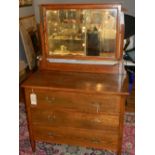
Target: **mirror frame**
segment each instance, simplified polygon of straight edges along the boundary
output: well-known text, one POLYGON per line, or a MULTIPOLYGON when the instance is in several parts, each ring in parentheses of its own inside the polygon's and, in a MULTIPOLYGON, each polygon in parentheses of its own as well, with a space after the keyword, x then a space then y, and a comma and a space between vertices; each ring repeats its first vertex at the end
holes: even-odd
MULTIPOLYGON (((121 8, 121 4, 111 3, 110 4, 106 3, 104 4, 44 4, 40 5, 40 29, 42 48, 42 61, 41 63, 42 67, 40 67, 45 69, 49 68, 50 69, 54 67, 56 69, 60 68, 60 65, 63 65, 67 67, 67 68, 71 66, 71 64, 67 64, 62 62, 56 62, 58 63, 52 62, 47 62, 47 59, 55 59, 78 60, 99 61, 118 61, 122 60, 123 50, 124 30, 124 17, 121 8), (115 9, 117 10, 116 23, 116 46, 115 57, 113 58, 108 58, 96 56, 57 56, 49 55, 48 52, 48 39, 47 30, 46 11, 49 10, 57 10, 60 9, 115 9)), ((77 69, 79 66, 83 65, 82 63, 81 65, 77 65, 77 69)), ((92 66, 94 65, 95 66, 97 64, 91 64, 92 66)), ((76 64, 73 63, 72 66, 76 65, 76 64)), ((75 69, 70 69, 73 70, 75 69)))
POLYGON ((51 55, 51 57, 48 53, 48 35, 47 28, 46 11, 51 10, 68 9, 115 9, 117 10, 116 29, 116 49, 114 54, 114 59, 118 59, 120 58, 120 43, 121 41, 119 35, 120 37, 121 26, 120 19, 121 9, 121 5, 119 4, 66 4, 68 5, 60 4, 55 4, 49 5, 51 4, 47 4, 45 5, 41 5, 41 22, 43 29, 45 41, 44 39, 44 45, 45 49, 46 57, 51 58, 58 58, 75 59, 89 60, 93 60, 100 59, 98 60, 111 59, 109 60, 113 59, 113 58, 108 58, 96 56, 83 56, 85 57, 77 56, 57 56, 51 55))

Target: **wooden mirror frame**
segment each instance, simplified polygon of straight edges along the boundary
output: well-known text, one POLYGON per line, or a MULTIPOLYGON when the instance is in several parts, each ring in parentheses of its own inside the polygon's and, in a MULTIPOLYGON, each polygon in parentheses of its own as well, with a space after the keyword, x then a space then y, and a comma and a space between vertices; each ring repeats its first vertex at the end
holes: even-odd
POLYGON ((119 72, 120 68, 122 68, 122 61, 121 63, 123 53, 123 49, 124 31, 124 21, 122 18, 121 4, 117 4, 113 3, 109 4, 105 3, 106 4, 46 4, 40 5, 40 29, 42 48, 42 56, 40 64, 40 68, 42 69, 53 70, 73 71, 88 72, 110 72, 108 73, 115 72, 119 72), (73 57, 67 56, 60 57, 58 56, 50 56, 47 54, 48 50, 47 45, 47 37, 46 16, 46 11, 49 10, 53 10, 60 9, 116 9, 117 11, 117 15, 116 34, 116 45, 115 58, 107 58, 95 56, 85 56, 85 58, 78 56, 73 57), (58 62, 50 62, 47 60, 52 58, 57 59, 64 59, 68 60, 72 59, 74 60, 91 61, 89 60, 96 61, 103 61, 105 62, 110 61, 114 61, 118 63, 113 63, 113 65, 108 65, 104 64, 100 65, 94 63, 86 64, 82 64, 58 62))

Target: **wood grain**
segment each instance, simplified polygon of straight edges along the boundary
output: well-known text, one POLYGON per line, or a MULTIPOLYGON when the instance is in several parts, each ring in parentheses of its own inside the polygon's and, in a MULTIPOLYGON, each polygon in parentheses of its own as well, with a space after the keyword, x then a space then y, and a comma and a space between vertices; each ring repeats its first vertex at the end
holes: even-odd
POLYGON ((124 86, 125 76, 127 75, 111 74, 101 74, 89 73, 85 73, 69 72, 49 71, 43 70, 41 70, 34 73, 34 74, 29 77, 29 79, 22 84, 22 87, 27 88, 33 89, 38 88, 49 90, 53 90, 55 91, 60 89, 63 91, 74 92, 102 94, 112 94, 127 95, 129 94, 123 86, 124 86))
MULTIPOLYGON (((40 91, 37 89, 33 89, 33 92, 36 94, 37 98, 37 105, 35 106, 32 105, 31 107, 38 108, 46 108, 59 109, 61 108, 76 112, 95 113, 93 114, 102 113, 107 113, 108 110, 108 114, 118 114, 120 109, 119 104, 120 100, 119 96, 115 95, 104 95, 88 94, 78 93, 78 95, 77 97, 77 93, 73 92, 57 91, 50 91, 50 92, 44 89, 41 91, 40 91)), ((28 91, 31 93, 31 90, 28 91)))
MULTIPOLYGON (((41 125, 42 126, 46 126, 61 127, 63 124, 63 127, 71 127, 81 129, 86 129, 93 130, 91 129, 100 130, 111 130, 116 131, 118 130, 119 122, 119 115, 97 114, 92 114, 80 113, 68 111, 62 110, 64 109, 59 110, 39 109, 33 109, 31 110, 32 116, 32 121, 35 126, 41 125)), ((90 130, 89 132, 91 132, 90 130)))
POLYGON ((44 127, 39 126, 36 128, 34 128, 34 135, 35 139, 40 140, 56 143, 60 143, 76 145, 92 147, 103 149, 117 150, 118 141, 117 140, 118 136, 116 131, 96 131, 98 130, 91 131, 91 133, 90 135, 90 130, 82 129, 80 130, 79 128, 78 130, 74 128, 68 128, 60 127, 62 128, 44 127), (93 136, 92 134, 93 132, 93 136))
POLYGON ((32 147, 35 151, 35 141, 38 140, 49 142, 59 143, 63 143, 75 145, 86 146, 103 149, 107 149, 116 150, 120 153, 122 141, 123 125, 124 107, 126 95, 128 94, 126 84, 126 79, 124 75, 112 74, 100 74, 69 72, 47 71, 37 71, 30 76, 23 84, 22 87, 24 87, 26 92, 26 101, 28 116, 29 124, 30 138, 32 142, 32 147), (32 92, 36 94, 37 98, 37 105, 31 105, 30 96, 32 92), (57 134, 53 136, 48 135, 52 132, 57 134), (92 136, 92 132, 97 134, 92 136), (64 127, 62 130, 62 126, 64 127), (67 132, 63 133, 67 130, 67 132))

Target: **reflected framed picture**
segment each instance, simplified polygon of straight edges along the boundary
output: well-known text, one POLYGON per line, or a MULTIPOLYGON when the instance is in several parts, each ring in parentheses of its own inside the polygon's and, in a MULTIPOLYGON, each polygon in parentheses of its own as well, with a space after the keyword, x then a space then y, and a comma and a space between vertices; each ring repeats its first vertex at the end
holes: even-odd
POLYGON ((19 0, 19 7, 21 7, 32 6, 32 0, 19 0))

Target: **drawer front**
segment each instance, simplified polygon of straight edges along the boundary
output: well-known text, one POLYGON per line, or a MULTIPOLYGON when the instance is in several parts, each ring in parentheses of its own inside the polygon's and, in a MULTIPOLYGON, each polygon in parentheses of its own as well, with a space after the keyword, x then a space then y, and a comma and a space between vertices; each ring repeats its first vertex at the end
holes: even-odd
POLYGON ((35 128, 34 129, 34 138, 37 140, 41 140, 49 142, 58 143, 71 144, 85 146, 99 148, 104 148, 112 150, 116 150, 118 145, 118 139, 117 132, 108 131, 104 131, 104 129, 101 133, 101 131, 94 130, 92 135, 92 130, 83 130, 71 128, 50 128, 37 126, 39 127, 35 128))
POLYGON ((86 129, 109 130, 118 130, 119 124, 119 115, 115 115, 97 114, 84 113, 74 112, 75 113, 62 110, 42 109, 37 108, 33 108, 31 109, 32 121, 34 125, 50 126, 61 127, 62 125, 65 127, 83 128, 86 129))
POLYGON ((115 95, 106 95, 88 94, 77 93, 58 91, 48 91, 40 90, 42 91, 36 90, 34 90, 37 96, 37 106, 40 107, 50 107, 60 109, 60 108, 64 108, 72 110, 81 112, 94 113, 101 113, 118 114, 120 111, 120 97, 115 95))

